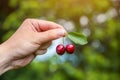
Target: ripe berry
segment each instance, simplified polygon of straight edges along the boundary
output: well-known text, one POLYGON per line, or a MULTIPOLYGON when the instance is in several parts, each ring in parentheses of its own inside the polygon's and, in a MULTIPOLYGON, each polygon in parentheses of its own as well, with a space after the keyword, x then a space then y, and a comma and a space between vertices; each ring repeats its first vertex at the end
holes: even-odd
POLYGON ((72 54, 74 52, 75 48, 76 47, 72 44, 68 44, 67 46, 66 44, 66 49, 67 53, 72 54))
POLYGON ((62 55, 64 54, 65 50, 65 48, 63 44, 59 44, 58 46, 57 44, 56 50, 57 54, 62 55))

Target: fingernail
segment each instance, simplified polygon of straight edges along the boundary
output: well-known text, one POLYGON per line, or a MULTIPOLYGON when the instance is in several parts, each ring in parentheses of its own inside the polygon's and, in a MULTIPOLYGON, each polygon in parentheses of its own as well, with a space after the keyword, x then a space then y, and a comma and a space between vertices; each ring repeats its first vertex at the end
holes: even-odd
POLYGON ((62 37, 65 36, 65 30, 62 30, 62 29, 58 31, 58 37, 62 37))

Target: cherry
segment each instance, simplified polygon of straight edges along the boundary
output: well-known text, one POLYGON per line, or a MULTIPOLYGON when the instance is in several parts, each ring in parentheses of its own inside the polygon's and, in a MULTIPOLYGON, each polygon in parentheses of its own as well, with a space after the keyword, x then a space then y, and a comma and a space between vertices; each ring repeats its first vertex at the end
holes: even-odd
POLYGON ((76 47, 72 44, 68 44, 67 46, 66 44, 66 49, 67 53, 72 54, 74 52, 75 48, 76 47))
POLYGON ((59 44, 58 46, 57 44, 56 50, 57 54, 62 55, 64 54, 65 50, 65 48, 63 44, 59 44))

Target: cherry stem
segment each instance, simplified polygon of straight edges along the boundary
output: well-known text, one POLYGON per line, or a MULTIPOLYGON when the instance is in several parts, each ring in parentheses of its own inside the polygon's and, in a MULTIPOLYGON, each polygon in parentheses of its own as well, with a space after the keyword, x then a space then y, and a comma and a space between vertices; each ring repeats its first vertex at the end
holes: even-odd
POLYGON ((63 44, 64 46, 64 37, 62 38, 63 44))

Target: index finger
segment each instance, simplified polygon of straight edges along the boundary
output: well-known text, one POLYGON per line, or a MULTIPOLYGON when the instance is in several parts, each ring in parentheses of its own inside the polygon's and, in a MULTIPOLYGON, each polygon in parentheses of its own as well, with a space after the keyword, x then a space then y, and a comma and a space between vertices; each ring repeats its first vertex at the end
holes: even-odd
POLYGON ((42 31, 46 31, 52 29, 64 29, 62 26, 56 23, 49 21, 42 20, 36 19, 30 19, 30 22, 37 30, 42 31))

